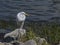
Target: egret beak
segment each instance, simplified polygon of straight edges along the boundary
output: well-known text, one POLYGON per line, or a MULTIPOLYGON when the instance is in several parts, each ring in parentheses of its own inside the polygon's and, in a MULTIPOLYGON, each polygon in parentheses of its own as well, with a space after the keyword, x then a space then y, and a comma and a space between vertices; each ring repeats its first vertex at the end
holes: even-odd
POLYGON ((29 16, 27 13, 24 15, 29 16))

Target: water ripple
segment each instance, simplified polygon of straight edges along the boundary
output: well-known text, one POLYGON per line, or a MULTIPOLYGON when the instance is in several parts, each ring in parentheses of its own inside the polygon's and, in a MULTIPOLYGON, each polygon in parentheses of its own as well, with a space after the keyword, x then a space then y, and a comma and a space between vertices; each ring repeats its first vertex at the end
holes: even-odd
POLYGON ((8 22, 9 18, 9 17, 13 17, 13 19, 16 19, 16 16, 18 12, 23 11, 24 11, 30 14, 31 15, 35 15, 37 16, 32 16, 28 17, 27 16, 28 20, 36 21, 45 20, 49 21, 51 19, 55 17, 60 17, 59 14, 60 16, 59 9, 60 9, 59 6, 60 4, 55 3, 53 2, 57 2, 59 1, 46 0, 0 0, 0 19, 3 20, 7 20, 8 22), (30 18, 31 18, 31 19, 30 20, 30 18))

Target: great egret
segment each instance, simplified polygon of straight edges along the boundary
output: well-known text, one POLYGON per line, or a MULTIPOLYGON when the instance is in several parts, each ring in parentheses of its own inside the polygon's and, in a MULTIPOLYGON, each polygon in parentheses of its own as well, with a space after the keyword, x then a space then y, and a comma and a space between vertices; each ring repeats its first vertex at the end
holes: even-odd
MULTIPOLYGON (((27 16, 29 15, 24 12, 19 12, 17 15, 17 25, 19 25, 19 28, 22 29, 23 29, 24 22, 26 18, 26 16, 27 16), (21 25, 21 23, 22 23, 22 24, 21 25)), ((18 30, 18 32, 19 32, 19 31, 18 30)))
POLYGON ((21 26, 22 27, 20 27, 17 29, 16 29, 13 31, 9 33, 5 34, 4 38, 9 37, 11 37, 15 39, 15 41, 17 37, 22 37, 25 33, 26 35, 26 31, 27 30, 23 29, 24 22, 26 18, 26 15, 28 15, 24 12, 19 12, 17 15, 17 24, 20 25, 20 21, 22 23, 21 26))
POLYGON ((19 28, 23 28, 24 22, 26 18, 26 16, 27 16, 29 15, 24 12, 19 12, 17 15, 17 23, 20 27, 20 25, 22 26, 19 28), (22 23, 22 25, 20 24, 22 23))

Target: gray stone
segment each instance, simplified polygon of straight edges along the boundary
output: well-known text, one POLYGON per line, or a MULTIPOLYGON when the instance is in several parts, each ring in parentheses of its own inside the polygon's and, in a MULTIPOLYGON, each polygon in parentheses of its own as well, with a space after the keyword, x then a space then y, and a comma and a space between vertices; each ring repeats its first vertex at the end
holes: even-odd
POLYGON ((36 37, 35 39, 38 45, 43 45, 41 44, 45 45, 46 44, 47 45, 48 44, 45 38, 36 37))
POLYGON ((22 42, 17 41, 15 42, 10 42, 14 45, 24 45, 24 43, 22 42))
POLYGON ((29 40, 24 43, 24 45, 37 45, 36 41, 32 39, 33 40, 29 40))
POLYGON ((4 45, 14 45, 10 43, 6 43, 5 41, 4 45))
POLYGON ((0 45, 4 45, 4 43, 0 42, 0 45))
POLYGON ((22 43, 21 41, 19 45, 24 45, 23 41, 22 43))

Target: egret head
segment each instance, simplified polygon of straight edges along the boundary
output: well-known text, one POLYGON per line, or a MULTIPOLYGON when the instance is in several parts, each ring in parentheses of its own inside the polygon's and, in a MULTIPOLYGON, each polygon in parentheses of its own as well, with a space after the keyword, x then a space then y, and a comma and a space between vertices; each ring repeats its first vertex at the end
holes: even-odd
POLYGON ((24 12, 20 12, 20 14, 28 16, 28 14, 24 12))

